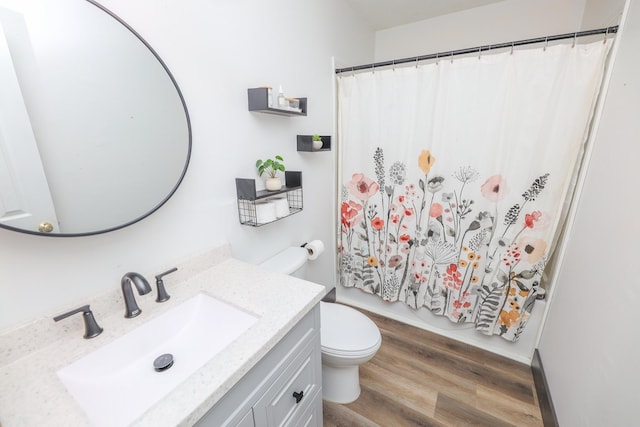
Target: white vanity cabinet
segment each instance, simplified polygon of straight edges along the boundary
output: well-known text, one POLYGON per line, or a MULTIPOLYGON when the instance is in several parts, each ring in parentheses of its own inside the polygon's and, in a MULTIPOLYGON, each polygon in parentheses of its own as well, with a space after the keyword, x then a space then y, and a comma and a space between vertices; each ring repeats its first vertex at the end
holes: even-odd
POLYGON ((222 398, 195 424, 200 427, 238 426, 242 427, 285 426, 322 426, 321 360, 320 337, 320 311, 318 304, 222 398))

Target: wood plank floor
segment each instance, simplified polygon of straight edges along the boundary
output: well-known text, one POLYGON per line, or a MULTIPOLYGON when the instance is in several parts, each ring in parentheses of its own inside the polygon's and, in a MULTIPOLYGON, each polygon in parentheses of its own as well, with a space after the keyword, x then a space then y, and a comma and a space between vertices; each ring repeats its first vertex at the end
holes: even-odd
POLYGON ((361 385, 362 392, 358 400, 350 404, 342 405, 323 401, 324 427, 349 427, 454 426, 543 426, 542 420, 530 367, 503 357, 479 349, 369 312, 365 312, 380 328, 382 335, 382 346, 374 358, 360 367, 361 385))

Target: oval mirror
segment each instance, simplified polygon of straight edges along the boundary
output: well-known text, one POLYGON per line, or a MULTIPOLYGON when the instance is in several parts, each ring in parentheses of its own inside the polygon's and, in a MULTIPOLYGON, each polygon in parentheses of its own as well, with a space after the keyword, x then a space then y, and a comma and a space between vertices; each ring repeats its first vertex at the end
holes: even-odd
POLYGON ((107 232, 133 224, 155 211, 171 197, 184 177, 189 161, 191 149, 191 131, 188 112, 181 93, 172 75, 157 54, 134 30, 110 12, 91 0, 0 0, 0 227, 22 232, 55 236, 81 236, 107 232))

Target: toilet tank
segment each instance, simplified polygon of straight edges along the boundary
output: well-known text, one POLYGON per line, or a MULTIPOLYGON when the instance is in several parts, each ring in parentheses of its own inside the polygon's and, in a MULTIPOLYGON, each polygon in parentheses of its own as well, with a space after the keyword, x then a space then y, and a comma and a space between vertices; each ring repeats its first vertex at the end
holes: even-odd
POLYGON ((308 254, 306 249, 301 247, 289 247, 263 262, 260 266, 269 270, 289 275, 303 279, 306 279, 306 267, 308 254))

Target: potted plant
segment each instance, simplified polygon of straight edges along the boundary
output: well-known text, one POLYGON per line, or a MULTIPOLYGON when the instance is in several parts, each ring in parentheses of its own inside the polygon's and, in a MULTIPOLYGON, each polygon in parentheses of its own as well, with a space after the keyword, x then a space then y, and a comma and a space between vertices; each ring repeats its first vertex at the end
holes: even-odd
POLYGON ((269 177, 265 183, 266 189, 270 191, 277 191, 281 189, 282 183, 280 179, 277 175, 278 171, 284 172, 285 168, 282 156, 276 155, 273 159, 259 160, 256 161, 256 167, 260 176, 261 176, 266 172, 269 177))
POLYGON ((318 150, 322 148, 323 144, 321 137, 317 134, 314 134, 312 137, 312 146, 314 150, 318 150))

